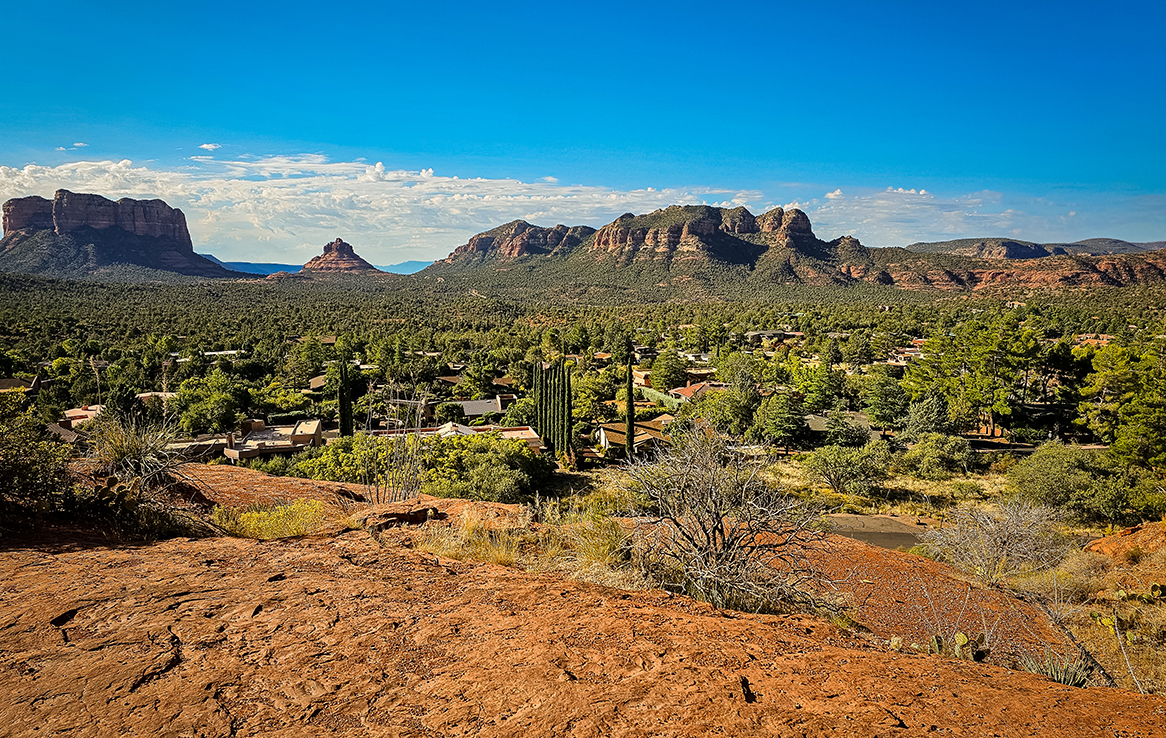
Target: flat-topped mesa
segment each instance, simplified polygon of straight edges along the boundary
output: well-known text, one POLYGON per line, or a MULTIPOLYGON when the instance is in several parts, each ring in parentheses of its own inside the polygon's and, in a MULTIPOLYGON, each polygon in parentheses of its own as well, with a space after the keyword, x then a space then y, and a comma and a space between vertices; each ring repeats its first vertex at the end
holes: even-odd
POLYGON ((22 230, 53 230, 58 236, 87 227, 98 230, 118 228, 136 235, 170 239, 183 251, 194 251, 183 211, 168 205, 160 199, 142 200, 123 198, 115 202, 99 195, 58 190, 51 201, 38 196, 11 199, 3 204, 3 227, 5 235, 22 230))
POLYGON ((352 246, 339 237, 333 242, 324 245, 322 255, 313 258, 302 267, 302 271, 337 272, 377 271, 375 267, 356 254, 352 246))

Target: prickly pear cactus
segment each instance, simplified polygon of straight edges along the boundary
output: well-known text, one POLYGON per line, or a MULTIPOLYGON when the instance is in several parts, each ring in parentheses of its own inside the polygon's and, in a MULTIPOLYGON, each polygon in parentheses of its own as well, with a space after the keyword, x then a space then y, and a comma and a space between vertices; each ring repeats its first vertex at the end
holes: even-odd
POLYGON ((928 653, 939 655, 943 653, 943 649, 944 643, 943 639, 940 635, 936 634, 930 638, 928 653))

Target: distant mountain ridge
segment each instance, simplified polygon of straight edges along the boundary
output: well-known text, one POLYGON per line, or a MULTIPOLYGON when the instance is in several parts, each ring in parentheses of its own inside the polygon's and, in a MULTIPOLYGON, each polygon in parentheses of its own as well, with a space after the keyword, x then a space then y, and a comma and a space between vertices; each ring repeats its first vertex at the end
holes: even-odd
POLYGON ((1039 243, 1003 238, 984 238, 980 239, 961 239, 939 242, 918 242, 905 247, 909 251, 916 253, 942 253, 986 259, 1026 259, 1068 255, 1091 256, 1146 253, 1166 249, 1166 241, 1138 243, 1109 238, 1093 238, 1070 243, 1059 242, 1049 243, 1039 243))
POLYGON ((868 248, 849 235, 825 242, 814 234, 809 218, 802 210, 775 208, 756 217, 744 207, 726 208, 703 206, 672 206, 642 215, 627 213, 598 229, 560 225, 548 229, 517 220, 478 235, 420 273, 421 277, 462 284, 473 294, 485 289, 518 295, 572 295, 580 299, 615 293, 672 295, 664 299, 718 299, 728 294, 765 296, 781 285, 857 286, 865 284, 913 289, 974 290, 1001 288, 1049 288, 1128 285, 1166 280, 1166 252, 1154 249, 1160 244, 1130 244, 1112 239, 1094 239, 1064 246, 1061 250, 1009 239, 976 239, 938 244, 917 244, 910 248, 868 248), (1082 255, 1089 251, 1106 251, 1100 256, 1082 255))
POLYGON ((494 260, 507 260, 527 256, 561 256, 567 254, 584 240, 595 233, 595 229, 587 226, 570 227, 562 225, 546 228, 534 226, 522 220, 515 220, 474 236, 464 245, 457 248, 447 258, 436 263, 454 264, 459 266, 473 263, 478 264, 494 260))
MULTIPOLYGON (((231 270, 245 274, 267 276, 278 272, 297 273, 302 269, 302 265, 259 262, 231 261, 223 261, 211 254, 199 254, 204 257, 231 270)), ((431 265, 433 261, 420 261, 412 260, 389 265, 374 265, 376 269, 389 273, 408 275, 413 274, 431 265)))

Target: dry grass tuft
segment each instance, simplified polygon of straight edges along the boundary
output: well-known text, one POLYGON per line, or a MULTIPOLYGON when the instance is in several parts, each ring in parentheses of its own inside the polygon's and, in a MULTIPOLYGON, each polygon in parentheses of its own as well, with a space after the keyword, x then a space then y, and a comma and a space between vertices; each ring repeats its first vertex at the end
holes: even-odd
POLYGON ((415 547, 443 557, 459 560, 470 559, 511 567, 517 563, 522 547, 534 537, 525 526, 517 528, 507 524, 507 519, 492 512, 483 513, 472 506, 467 506, 452 524, 430 523, 423 528, 415 540, 415 547))
POLYGON ((266 540, 311 534, 321 531, 325 521, 324 504, 317 500, 300 499, 289 503, 259 504, 236 508, 216 507, 212 514, 213 522, 232 536, 266 540))

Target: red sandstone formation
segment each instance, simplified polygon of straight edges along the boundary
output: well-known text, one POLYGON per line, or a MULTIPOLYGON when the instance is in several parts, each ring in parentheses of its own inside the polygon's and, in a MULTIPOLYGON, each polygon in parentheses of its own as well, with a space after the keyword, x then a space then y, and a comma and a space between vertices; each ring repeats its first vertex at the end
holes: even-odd
POLYGON ((123 198, 115 202, 97 194, 80 194, 58 189, 51 201, 38 196, 33 196, 8 200, 3 206, 3 228, 6 235, 19 230, 54 230, 59 236, 86 227, 97 229, 118 228, 136 235, 170 239, 185 251, 194 251, 184 215, 181 210, 171 207, 160 199, 142 200, 123 198))
POLYGON ((334 242, 324 245, 322 255, 313 258, 303 266, 302 271, 307 272, 350 272, 377 271, 375 267, 356 254, 351 245, 338 237, 334 242))
POLYGON ((564 255, 592 234, 596 229, 584 226, 569 227, 564 225, 557 225, 551 228, 538 227, 521 220, 516 220, 486 232, 473 236, 468 243, 456 248, 442 263, 458 263, 470 260, 481 260, 494 258, 513 259, 529 255, 564 255))

